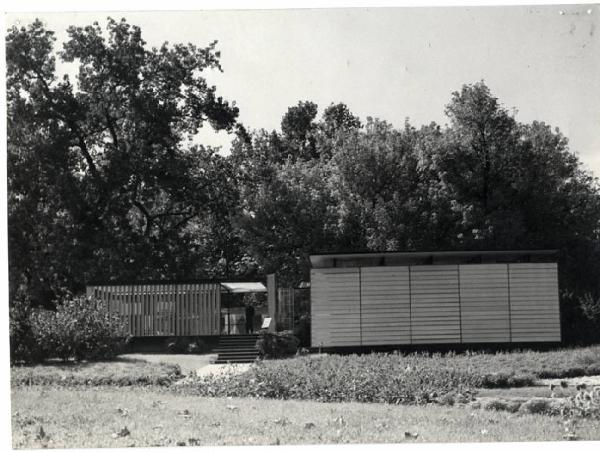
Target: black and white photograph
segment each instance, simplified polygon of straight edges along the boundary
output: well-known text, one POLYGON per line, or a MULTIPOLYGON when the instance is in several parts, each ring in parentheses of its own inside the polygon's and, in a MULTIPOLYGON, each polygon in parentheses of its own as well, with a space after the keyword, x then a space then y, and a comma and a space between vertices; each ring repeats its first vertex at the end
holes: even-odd
POLYGON ((1 221, 3 294, 6 446, 14 449, 165 448, 229 449, 222 446, 321 447, 334 450, 403 447, 413 450, 521 445, 521 450, 595 450, 600 444, 600 5, 589 2, 558 4, 327 4, 211 4, 145 6, 94 2, 94 8, 16 8, 4 14, 4 60, 1 221))

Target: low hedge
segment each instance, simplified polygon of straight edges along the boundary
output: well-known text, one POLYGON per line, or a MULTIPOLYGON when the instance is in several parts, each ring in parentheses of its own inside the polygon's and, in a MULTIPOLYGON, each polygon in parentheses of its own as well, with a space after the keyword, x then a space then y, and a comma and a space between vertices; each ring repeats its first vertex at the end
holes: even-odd
POLYGON ((205 396, 262 397, 268 398, 313 400, 327 402, 345 402, 349 401, 394 403, 399 404, 417 404, 431 402, 440 402, 447 394, 460 393, 469 393, 472 388, 482 385, 480 377, 471 373, 446 367, 439 367, 432 361, 424 365, 421 357, 417 355, 402 357, 395 355, 370 354, 366 355, 338 356, 334 355, 313 357, 308 356, 282 361, 264 361, 256 364, 243 374, 230 373, 192 378, 180 385, 181 389, 205 396))
POLYGON ((531 386, 542 375, 550 375, 549 362, 555 362, 552 375, 571 374, 582 365, 587 365, 586 369, 593 369, 600 356, 600 347, 594 346, 579 350, 563 350, 548 352, 520 352, 489 354, 479 353, 453 354, 414 354, 408 355, 375 353, 362 355, 314 355, 285 360, 262 361, 252 366, 249 371, 242 374, 211 375, 186 381, 182 387, 200 395, 215 396, 264 397, 270 398, 314 400, 327 402, 342 401, 377 402, 406 404, 445 403, 457 396, 471 395, 479 388, 497 388, 531 386))

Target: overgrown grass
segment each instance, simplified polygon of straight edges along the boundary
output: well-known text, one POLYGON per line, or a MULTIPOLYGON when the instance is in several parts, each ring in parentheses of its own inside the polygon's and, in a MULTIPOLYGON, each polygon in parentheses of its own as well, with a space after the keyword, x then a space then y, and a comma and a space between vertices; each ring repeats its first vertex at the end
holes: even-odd
POLYGON ((465 368, 486 377, 484 381, 485 387, 517 386, 509 383, 503 384, 505 376, 521 377, 525 381, 529 379, 548 378, 566 378, 590 375, 600 375, 600 345, 577 348, 567 348, 549 351, 539 351, 525 350, 496 353, 468 353, 457 355, 447 355, 441 358, 442 364, 465 368))
POLYGON ((595 372, 600 359, 600 346, 579 349, 542 352, 533 351, 489 354, 479 353, 451 354, 412 354, 404 356, 399 354, 335 355, 311 356, 279 361, 264 361, 250 368, 248 372, 238 375, 212 375, 188 380, 179 388, 205 396, 263 397, 268 398, 311 400, 330 402, 350 401, 407 404, 419 404, 431 402, 452 403, 452 395, 466 399, 479 388, 498 388, 531 386, 537 378, 552 376, 559 377, 572 376, 595 372))
MULTIPOLYGON (((325 444, 334 443, 470 442, 487 441, 554 441, 564 439, 564 429, 561 418, 499 411, 471 410, 465 407, 429 406, 405 406, 351 403, 325 404, 315 402, 270 400, 249 398, 191 398, 158 388, 68 388, 48 386, 13 387, 13 448, 63 447, 67 448, 149 446, 203 445, 325 444)), ((600 440, 599 422, 583 419, 578 421, 574 431, 578 440, 600 440)))
POLYGON ((157 363, 150 363, 141 360, 125 359, 118 359, 113 361, 101 362, 67 363, 60 363, 30 366, 15 366, 11 368, 11 382, 12 386, 31 385, 87 386, 98 386, 102 385, 117 386, 148 385, 167 386, 183 377, 179 366, 173 364, 157 363))

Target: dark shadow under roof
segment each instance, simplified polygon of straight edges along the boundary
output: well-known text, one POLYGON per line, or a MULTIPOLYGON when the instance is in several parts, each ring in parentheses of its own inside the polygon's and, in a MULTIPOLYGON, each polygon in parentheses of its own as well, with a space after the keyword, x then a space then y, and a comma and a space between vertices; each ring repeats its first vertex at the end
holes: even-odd
POLYGON ((459 251, 427 251, 405 252, 351 252, 315 254, 310 256, 311 266, 315 268, 346 267, 398 265, 404 265, 470 263, 491 263, 498 262, 502 263, 519 262, 555 262, 558 256, 558 250, 546 250, 539 250, 459 251))

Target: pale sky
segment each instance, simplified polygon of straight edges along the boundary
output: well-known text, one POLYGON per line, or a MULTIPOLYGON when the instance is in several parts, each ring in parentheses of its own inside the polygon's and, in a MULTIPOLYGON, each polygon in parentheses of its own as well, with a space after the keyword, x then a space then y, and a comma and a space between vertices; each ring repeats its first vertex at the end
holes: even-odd
MULTIPOLYGON (((345 102, 354 114, 364 119, 368 116, 379 117, 400 128, 407 116, 414 127, 434 121, 445 124, 443 111, 452 93, 463 85, 483 79, 508 110, 516 108, 518 121, 527 122, 537 119, 559 128, 569 138, 571 150, 577 152, 587 168, 600 175, 600 6, 576 5, 427 8, 352 8, 338 9, 151 12, 7 14, 6 25, 25 24, 38 17, 57 33, 59 47, 68 25, 87 25, 96 20, 105 25, 105 16, 126 17, 129 23, 139 25, 148 44, 158 46, 164 41, 192 43, 202 46, 217 38, 224 73, 210 73, 207 78, 217 86, 219 95, 238 104, 241 120, 248 128, 278 129, 283 113, 300 100, 309 100, 318 104, 321 110, 332 102, 345 102)), ((204 142, 228 149, 231 136, 204 133, 204 142)))

